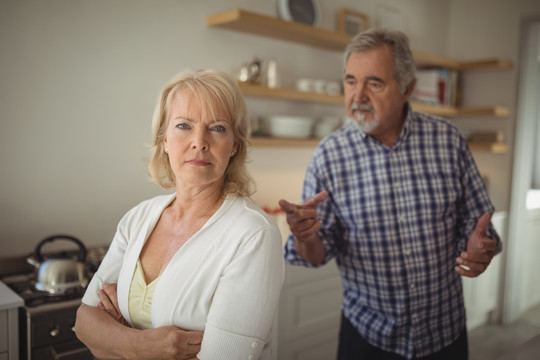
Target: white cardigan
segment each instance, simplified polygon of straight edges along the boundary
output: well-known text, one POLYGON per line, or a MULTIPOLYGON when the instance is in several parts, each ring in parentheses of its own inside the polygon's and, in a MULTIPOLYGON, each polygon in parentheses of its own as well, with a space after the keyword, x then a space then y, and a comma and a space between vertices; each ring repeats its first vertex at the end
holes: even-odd
MULTIPOLYGON (((205 331, 198 359, 270 359, 270 343, 271 327, 277 307, 284 276, 284 265, 280 232, 274 221, 247 198, 230 196, 200 230, 181 247, 161 275, 154 294, 151 313, 153 327, 173 325, 186 330, 205 331)), ((124 317, 131 324, 128 308, 128 293, 137 260, 143 246, 164 210, 176 198, 173 194, 156 197, 141 203, 129 211, 121 220, 114 238, 100 267, 92 279, 82 300, 86 305, 95 306, 99 303, 97 293, 104 283, 117 283, 119 307, 124 317)))

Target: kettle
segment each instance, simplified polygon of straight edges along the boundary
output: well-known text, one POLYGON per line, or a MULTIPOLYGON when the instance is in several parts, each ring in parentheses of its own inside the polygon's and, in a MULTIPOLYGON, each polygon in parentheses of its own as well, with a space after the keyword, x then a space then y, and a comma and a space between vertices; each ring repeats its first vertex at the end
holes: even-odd
POLYGON ((35 290, 52 295, 61 295, 80 290, 86 288, 88 281, 85 274, 85 263, 87 250, 83 243, 75 237, 68 235, 54 235, 44 239, 37 244, 33 257, 26 258, 28 262, 36 267, 36 281, 34 285, 35 290), (67 240, 76 244, 79 249, 78 254, 76 259, 64 255, 60 257, 52 257, 44 259, 42 252, 42 246, 60 239, 67 240))

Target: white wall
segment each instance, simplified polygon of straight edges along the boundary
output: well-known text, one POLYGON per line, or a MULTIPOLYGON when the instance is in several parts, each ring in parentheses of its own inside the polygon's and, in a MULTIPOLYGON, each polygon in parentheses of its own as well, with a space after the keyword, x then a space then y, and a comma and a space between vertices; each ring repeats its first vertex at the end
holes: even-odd
MULTIPOLYGON (((24 0, 0 0, 0 212, 0 257, 27 254, 42 237, 58 232, 71 233, 90 245, 109 243, 121 215, 138 202, 163 191, 146 180, 145 143, 150 142, 150 119, 160 87, 179 69, 214 67, 233 73, 239 66, 256 56, 278 60, 284 86, 292 86, 299 77, 341 78, 341 53, 240 33, 205 27, 206 15, 234 8, 240 8, 276 16, 275 1, 259 0, 150 1, 142 0, 24 0)), ((519 16, 540 12, 538 1, 392 0, 321 0, 322 17, 321 28, 334 29, 337 9, 347 8, 366 13, 375 24, 378 15, 387 11, 401 15, 403 29, 410 35, 412 48, 460 59, 500 57, 518 62, 519 16)), ((254 148, 250 168, 260 189, 253 197, 262 206, 276 207, 279 198, 299 199, 305 169, 314 149, 284 148, 254 148)), ((465 76, 467 101, 472 105, 507 104, 513 113, 511 119, 485 118, 462 118, 454 120, 463 129, 494 126, 503 128, 512 145, 515 117, 517 70, 493 75, 489 71, 465 76)), ((480 167, 490 178, 490 192, 498 210, 508 209, 512 155, 475 154, 480 167)), ((344 113, 340 106, 312 105, 285 101, 246 99, 254 116, 277 113, 323 115, 344 113)))
POLYGON ((525 194, 530 183, 532 163, 523 157, 532 157, 533 151, 532 140, 527 135, 535 131, 533 126, 523 126, 531 120, 524 118, 523 107, 519 108, 526 98, 531 98, 530 91, 518 94, 518 88, 525 89, 525 83, 519 84, 519 78, 524 79, 524 75, 518 72, 523 69, 524 59, 519 59, 522 40, 521 26, 528 20, 540 17, 540 2, 532 0, 511 1, 507 0, 478 0, 474 1, 460 0, 452 0, 449 40, 449 55, 463 58, 492 55, 512 60, 516 66, 513 71, 499 74, 492 72, 471 73, 465 79, 468 91, 467 101, 484 102, 494 101, 511 109, 511 119, 485 119, 488 124, 478 121, 463 123, 462 127, 473 127, 482 128, 494 126, 505 131, 511 150, 508 154, 495 156, 483 154, 477 157, 481 170, 490 176, 492 186, 490 190, 495 205, 509 210, 508 234, 502 255, 506 268, 502 279, 503 301, 502 305, 498 310, 497 317, 508 323, 514 321, 524 309, 520 305, 520 295, 524 291, 523 273, 533 270, 523 268, 524 264, 523 260, 526 249, 523 242, 526 237, 525 194), (518 126, 517 118, 521 118, 522 125, 518 126), (522 130, 516 131, 519 126, 522 130))
POLYGON ((479 118, 463 117, 455 121, 463 132, 478 130, 496 129, 502 130, 511 150, 507 154, 495 155, 477 152, 475 156, 481 171, 489 176, 490 193, 497 210, 509 210, 510 190, 512 175, 512 165, 515 140, 516 109, 519 63, 520 27, 522 19, 528 16, 540 14, 540 2, 535 0, 453 0, 451 3, 448 44, 448 56, 464 60, 482 58, 497 57, 513 61, 515 68, 511 71, 469 71, 463 77, 463 97, 465 105, 485 106, 495 104, 508 107, 511 112, 510 118, 499 118, 489 117, 479 118))
MULTIPOLYGON (((298 77, 319 77, 325 79, 339 79, 341 75, 341 53, 314 49, 309 47, 205 26, 205 16, 234 8, 240 8, 276 16, 275 0, 206 0, 202 1, 164 0, 151 1, 143 0, 0 0, 0 225, 0 257, 28 254, 43 237, 56 233, 68 233, 79 237, 89 246, 109 243, 121 216, 139 201, 164 191, 146 180, 145 146, 150 140, 150 122, 155 100, 162 85, 180 69, 213 67, 232 72, 255 56, 278 59, 284 86, 292 85, 298 77)), ((337 10, 344 7, 366 13, 374 19, 377 12, 396 9, 401 12, 412 42, 419 49, 443 54, 447 35, 447 2, 442 0, 388 1, 321 0, 322 28, 334 29, 337 10)), ((275 207, 279 198, 299 199, 304 171, 313 149, 258 149, 253 149, 250 167, 260 190, 253 198, 263 206, 275 207)), ((322 114, 344 112, 340 107, 247 99, 253 115, 262 115, 274 112, 322 114)))

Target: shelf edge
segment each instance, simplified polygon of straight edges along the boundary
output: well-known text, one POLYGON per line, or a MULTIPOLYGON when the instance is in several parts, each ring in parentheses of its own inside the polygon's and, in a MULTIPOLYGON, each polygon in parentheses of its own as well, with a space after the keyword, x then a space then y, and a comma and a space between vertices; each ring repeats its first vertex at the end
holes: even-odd
POLYGON ((504 143, 497 142, 493 143, 471 142, 469 142, 468 145, 471 151, 488 151, 495 154, 503 154, 507 153, 508 149, 508 144, 504 143))
POLYGON ((332 95, 309 92, 302 92, 294 89, 282 88, 269 88, 261 85, 257 85, 244 82, 239 82, 238 84, 240 89, 244 95, 249 96, 261 97, 277 99, 297 101, 316 102, 338 105, 344 105, 344 97, 341 95, 332 95))
POLYGON ((256 34, 271 38, 293 42, 336 51, 343 51, 352 37, 346 34, 315 27, 305 24, 296 22, 288 21, 274 17, 238 9, 231 10, 207 16, 206 23, 208 27, 219 27, 251 34, 256 34))
MULTIPOLYGON (((233 9, 207 16, 205 24, 209 27, 218 27, 250 34, 255 34, 271 38, 337 51, 343 51, 353 37, 344 33, 324 29, 297 22, 288 21, 275 17, 240 9, 233 9)), ((418 67, 440 67, 461 70, 494 69, 512 69, 514 64, 510 61, 496 58, 469 61, 459 61, 440 56, 427 53, 420 51, 412 50, 414 59, 418 67)))
POLYGON ((301 139, 283 138, 261 137, 253 137, 249 139, 251 143, 252 147, 316 147, 322 139, 316 139, 312 138, 308 139, 301 139))
MULTIPOLYGON (((267 137, 252 137, 250 140, 252 147, 316 147, 322 139, 307 139, 277 138, 267 137)), ((487 151, 494 154, 505 154, 508 150, 508 144, 499 142, 493 143, 469 142, 468 144, 471 151, 487 151)))

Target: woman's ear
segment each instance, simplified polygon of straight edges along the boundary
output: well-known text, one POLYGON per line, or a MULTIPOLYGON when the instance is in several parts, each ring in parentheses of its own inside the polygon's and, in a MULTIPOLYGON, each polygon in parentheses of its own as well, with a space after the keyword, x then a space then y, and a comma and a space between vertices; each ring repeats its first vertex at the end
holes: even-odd
POLYGON ((162 144, 163 146, 164 151, 167 153, 168 153, 168 151, 167 138, 165 137, 164 136, 162 144))
POLYGON ((230 157, 232 158, 233 157, 236 155, 238 149, 238 145, 236 143, 233 145, 233 149, 232 149, 230 157))

